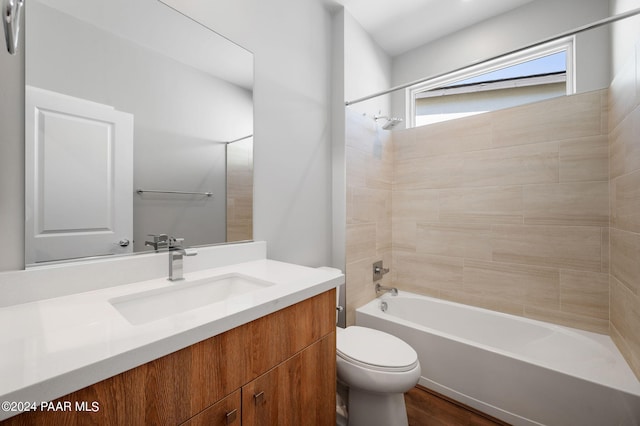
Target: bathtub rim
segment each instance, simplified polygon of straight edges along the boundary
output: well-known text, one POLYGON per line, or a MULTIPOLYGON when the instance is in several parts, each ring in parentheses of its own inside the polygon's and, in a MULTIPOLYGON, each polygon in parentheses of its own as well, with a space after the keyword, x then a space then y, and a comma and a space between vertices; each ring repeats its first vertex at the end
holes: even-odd
POLYGON ((570 376, 598 385, 605 386, 640 398, 640 382, 636 377, 610 336, 537 320, 479 307, 409 292, 402 290, 398 290, 398 296, 384 294, 357 308, 357 312, 375 316, 408 327, 417 328, 441 337, 460 342, 464 344, 474 346, 499 355, 520 360, 558 373, 570 376), (524 355, 497 348, 465 338, 457 336, 383 312, 379 306, 380 301, 387 300, 393 300, 397 297, 417 299, 426 299, 432 302, 448 305, 479 312, 494 315, 511 320, 515 320, 543 327, 566 334, 577 335, 581 340, 586 339, 590 343, 599 345, 618 360, 622 362, 636 383, 613 383, 609 381, 605 382, 578 373, 565 371, 546 362, 524 355), (599 340, 607 339, 610 345, 606 345, 599 340))

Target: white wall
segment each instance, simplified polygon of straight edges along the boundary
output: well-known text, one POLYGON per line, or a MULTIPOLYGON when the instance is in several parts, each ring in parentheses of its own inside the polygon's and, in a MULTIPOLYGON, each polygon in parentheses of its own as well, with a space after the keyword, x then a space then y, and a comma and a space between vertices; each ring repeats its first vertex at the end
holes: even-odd
POLYGON ((267 241, 269 258, 312 266, 329 265, 331 254, 331 170, 330 147, 330 14, 318 0, 244 0, 225 3, 223 9, 219 3, 206 0, 166 0, 170 5, 194 18, 253 52, 255 65, 254 108, 254 183, 254 239, 267 241))
MULTIPOLYGON (((348 11, 344 11, 344 100, 348 101, 369 95, 373 93, 387 89, 391 83, 391 59, 376 43, 348 11)), ((390 110, 390 96, 383 96, 348 107, 354 111, 372 116, 377 114, 388 115, 394 115, 390 110)))
POLYGON ((0 35, 2 42, 0 46, 0 74, 2 78, 0 85, 0 230, 3 242, 0 250, 0 270, 21 269, 24 265, 24 71, 24 39, 20 39, 18 53, 14 56, 9 55, 5 49, 4 38, 0 35))
MULTIPOLYGON (((392 73, 392 84, 395 86, 453 70, 530 45, 608 16, 610 3, 606 0, 537 0, 523 6, 417 48, 393 58, 392 73)), ((609 30, 605 28, 579 35, 576 42, 577 69, 576 86, 579 93, 608 87, 610 81, 609 52, 609 30)), ((392 97, 392 109, 405 111, 405 91, 397 91, 392 97)))
MULTIPOLYGON (((270 258, 313 266, 329 264, 331 255, 331 178, 329 101, 330 97, 330 14, 318 0, 247 0, 228 2, 223 9, 207 0, 167 1, 194 16, 227 37, 255 53, 254 125, 255 143, 255 240, 267 240, 270 258)), ((15 270, 23 267, 23 135, 23 67, 20 56, 10 58, 4 48, 0 52, 0 74, 2 78, 0 104, 0 122, 2 130, 0 165, 0 208, 3 237, 3 247, 0 259, 0 270, 15 270)))
MULTIPOLYGON (((612 70, 612 78, 616 76, 624 67, 633 55, 634 49, 639 49, 638 44, 640 37, 640 15, 639 15, 614 23, 612 31, 612 50, 611 54, 612 70)), ((622 13, 633 9, 640 8, 640 0, 611 0, 611 15, 622 13)))

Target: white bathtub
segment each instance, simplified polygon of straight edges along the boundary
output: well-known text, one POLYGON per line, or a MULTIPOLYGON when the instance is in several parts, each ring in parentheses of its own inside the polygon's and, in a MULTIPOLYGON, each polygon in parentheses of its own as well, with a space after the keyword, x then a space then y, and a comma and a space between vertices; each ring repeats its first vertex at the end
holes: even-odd
POLYGON ((515 425, 558 425, 577 426, 640 425, 640 384, 609 337, 601 335, 404 292, 397 296, 385 295, 356 310, 356 324, 386 331, 403 339, 417 350, 422 370, 420 384, 493 416, 515 425), (388 309, 384 313, 380 307, 385 301, 388 309))

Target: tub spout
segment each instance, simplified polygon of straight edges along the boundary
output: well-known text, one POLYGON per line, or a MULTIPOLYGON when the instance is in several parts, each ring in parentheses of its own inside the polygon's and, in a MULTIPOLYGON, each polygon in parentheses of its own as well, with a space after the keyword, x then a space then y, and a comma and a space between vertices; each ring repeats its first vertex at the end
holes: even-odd
POLYGON ((397 288, 393 287, 387 287, 383 286, 379 283, 377 283, 375 287, 376 293, 386 292, 390 292, 392 296, 397 296, 398 292, 397 288))

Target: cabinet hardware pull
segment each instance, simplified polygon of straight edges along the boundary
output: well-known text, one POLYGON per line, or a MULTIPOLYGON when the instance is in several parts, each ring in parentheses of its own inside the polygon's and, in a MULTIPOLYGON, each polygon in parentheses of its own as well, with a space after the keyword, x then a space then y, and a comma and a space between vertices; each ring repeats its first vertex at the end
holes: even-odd
POLYGON ((228 425, 234 422, 236 422, 235 421, 237 417, 237 409, 235 409, 227 413, 226 414, 226 424, 228 425))
POLYGON ((264 399, 264 391, 262 391, 254 395, 254 398, 255 404, 259 404, 263 403, 264 399))

